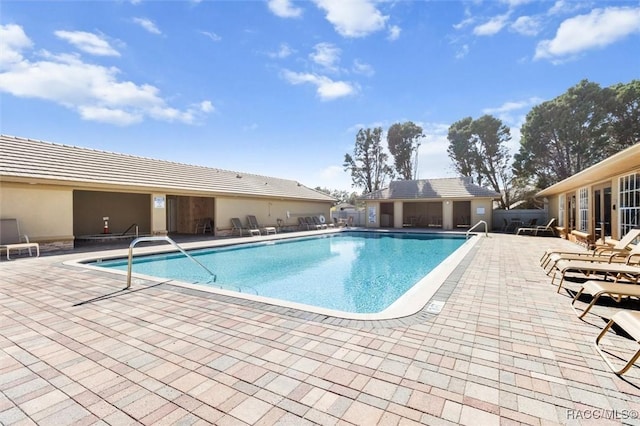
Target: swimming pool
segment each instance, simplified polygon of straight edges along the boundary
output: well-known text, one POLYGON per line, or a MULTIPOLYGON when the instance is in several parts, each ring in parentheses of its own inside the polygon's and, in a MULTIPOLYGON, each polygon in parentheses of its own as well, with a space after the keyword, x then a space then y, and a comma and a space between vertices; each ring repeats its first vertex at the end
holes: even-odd
MULTIPOLYGON (((173 253, 134 257, 133 273, 176 280, 182 283, 196 284, 195 288, 225 289, 232 290, 240 289, 244 293, 270 302, 281 301, 286 305, 318 312, 340 313, 349 317, 381 313, 393 306, 417 285, 432 286, 432 295, 440 284, 432 276, 452 254, 471 241, 460 235, 441 234, 380 232, 341 232, 308 238, 293 238, 190 251, 191 255, 217 275, 216 282, 212 282, 206 271, 181 254, 173 253)), ((127 269, 127 259, 114 259, 91 263, 95 266, 123 271, 127 269)), ((429 300, 423 298, 421 307, 429 300)))

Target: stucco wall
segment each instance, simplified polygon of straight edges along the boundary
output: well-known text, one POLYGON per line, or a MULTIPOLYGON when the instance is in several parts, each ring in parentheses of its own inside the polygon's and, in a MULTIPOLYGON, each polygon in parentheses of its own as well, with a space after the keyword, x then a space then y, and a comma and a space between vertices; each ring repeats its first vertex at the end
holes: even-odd
MULTIPOLYGON (((493 208, 493 204, 492 200, 486 199, 475 199, 471 201, 471 221, 470 225, 473 226, 481 220, 485 221, 489 230, 491 230, 493 208), (484 213, 480 213, 483 209, 484 213)), ((481 227, 482 228, 476 228, 477 231, 481 231, 485 229, 481 227)))
POLYGON ((215 210, 215 224, 216 232, 221 231, 223 232, 231 230, 230 218, 236 217, 240 219, 245 226, 246 224, 246 215, 255 215, 261 226, 277 226, 277 219, 282 219, 285 227, 298 227, 298 216, 316 216, 323 215, 328 221, 330 217, 331 202, 321 202, 286 200, 272 200, 256 198, 246 198, 216 197, 215 210), (287 219, 287 212, 289 212, 289 216, 287 219))
POLYGON ((0 217, 5 218, 17 218, 21 233, 28 235, 31 241, 43 243, 73 242, 73 217, 72 213, 73 199, 71 189, 63 187, 8 183, 4 182, 0 186, 0 217))

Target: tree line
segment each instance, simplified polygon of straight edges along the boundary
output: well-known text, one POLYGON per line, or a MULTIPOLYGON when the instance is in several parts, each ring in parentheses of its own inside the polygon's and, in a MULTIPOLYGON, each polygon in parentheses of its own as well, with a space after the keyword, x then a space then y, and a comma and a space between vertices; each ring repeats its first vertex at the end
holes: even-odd
MULTIPOLYGON (((471 178, 475 183, 502 194, 500 208, 509 208, 513 202, 527 199, 540 190, 569 177, 640 141, 640 79, 603 88, 597 83, 583 80, 560 96, 535 106, 527 115, 521 130, 520 146, 518 152, 511 156, 506 144, 511 140, 511 129, 499 119, 491 115, 484 115, 476 119, 465 117, 449 126, 447 138, 449 143, 447 152, 458 175, 471 178)), ((392 160, 384 149, 382 127, 360 129, 357 134, 353 152, 345 154, 343 166, 351 175, 352 185, 367 193, 382 189, 390 179, 409 180, 416 178, 418 150, 425 137, 422 127, 408 120, 407 122, 393 124, 386 133, 386 146, 392 160)))

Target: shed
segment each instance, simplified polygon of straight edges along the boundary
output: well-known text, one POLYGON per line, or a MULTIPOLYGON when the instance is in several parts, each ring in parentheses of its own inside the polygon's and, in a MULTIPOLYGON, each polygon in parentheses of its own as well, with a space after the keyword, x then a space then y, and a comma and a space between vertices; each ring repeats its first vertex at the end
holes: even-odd
POLYGON ((392 181, 388 187, 365 195, 361 199, 366 203, 367 227, 412 228, 429 228, 449 230, 458 229, 468 229, 482 219, 490 225, 492 218, 492 201, 500 197, 499 193, 472 183, 471 178, 462 177, 460 178, 447 178, 392 181))

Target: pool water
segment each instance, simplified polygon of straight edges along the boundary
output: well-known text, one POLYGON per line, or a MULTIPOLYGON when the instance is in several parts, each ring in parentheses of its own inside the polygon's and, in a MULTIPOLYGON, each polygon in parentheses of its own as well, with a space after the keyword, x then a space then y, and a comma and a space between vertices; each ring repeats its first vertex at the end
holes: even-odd
MULTIPOLYGON (((310 238, 299 238, 192 251, 188 252, 217 276, 216 283, 210 282, 210 276, 205 270, 181 254, 152 255, 134 258, 133 273, 142 274, 234 290, 282 300, 352 313, 374 313, 382 311, 393 303, 465 242, 464 236, 423 234, 358 232, 343 232, 310 238)), ((101 261, 94 266, 127 270, 127 259, 101 261)))

